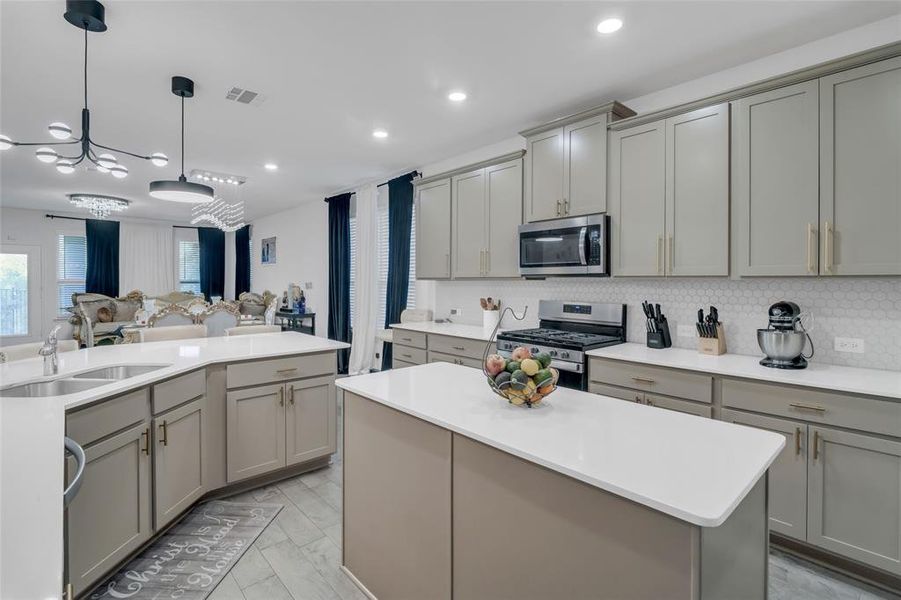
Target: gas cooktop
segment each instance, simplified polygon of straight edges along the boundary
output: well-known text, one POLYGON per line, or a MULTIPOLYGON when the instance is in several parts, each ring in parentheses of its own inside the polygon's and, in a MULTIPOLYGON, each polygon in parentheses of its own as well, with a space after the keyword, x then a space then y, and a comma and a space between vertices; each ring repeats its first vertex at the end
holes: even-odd
POLYGON ((623 342, 621 337, 596 333, 573 331, 543 327, 539 328, 514 331, 505 331, 501 334, 503 339, 530 344, 570 348, 580 350, 587 350, 623 342))

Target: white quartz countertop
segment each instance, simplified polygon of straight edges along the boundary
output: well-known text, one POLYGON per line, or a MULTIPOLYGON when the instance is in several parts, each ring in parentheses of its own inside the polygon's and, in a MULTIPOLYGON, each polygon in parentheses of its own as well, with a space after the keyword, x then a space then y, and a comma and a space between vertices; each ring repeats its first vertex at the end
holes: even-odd
POLYGON ((699 526, 721 526, 772 463, 784 445, 784 438, 774 433, 560 387, 535 409, 514 406, 490 391, 482 373, 476 369, 442 362, 341 379, 336 384, 341 388, 654 509, 699 526))
POLYGON ((479 325, 473 325, 453 323, 439 323, 432 321, 426 321, 424 322, 412 322, 391 324, 390 327, 394 329, 402 329, 430 334, 437 334, 455 337, 474 339, 484 341, 492 340, 491 335, 494 327, 486 329, 479 325))
POLYGON ((694 350, 680 348, 654 349, 638 343, 627 343, 589 351, 585 354, 591 357, 598 357, 651 365, 696 371, 717 375, 760 380, 767 382, 808 387, 834 391, 901 399, 901 372, 830 365, 811 362, 806 369, 792 370, 764 367, 758 363, 763 356, 728 354, 717 356, 704 355, 694 350))
MULTIPOLYGON (((67 410, 99 399, 211 364, 218 363, 321 352, 349 348, 348 344, 296 332, 271 333, 176 340, 144 343, 112 345, 59 353, 59 373, 52 379, 63 378, 102 367, 129 364, 166 365, 161 369, 80 392, 56 397, 67 410)), ((44 380, 42 357, 0 364, 0 386, 4 388, 31 381, 44 380)))

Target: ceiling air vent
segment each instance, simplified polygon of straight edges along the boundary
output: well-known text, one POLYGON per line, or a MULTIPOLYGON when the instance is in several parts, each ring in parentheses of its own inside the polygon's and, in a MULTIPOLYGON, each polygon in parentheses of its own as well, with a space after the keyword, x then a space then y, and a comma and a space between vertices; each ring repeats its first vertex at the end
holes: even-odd
POLYGON ((226 93, 226 100, 235 101, 239 103, 257 106, 265 100, 265 96, 253 91, 238 87, 233 87, 226 93))

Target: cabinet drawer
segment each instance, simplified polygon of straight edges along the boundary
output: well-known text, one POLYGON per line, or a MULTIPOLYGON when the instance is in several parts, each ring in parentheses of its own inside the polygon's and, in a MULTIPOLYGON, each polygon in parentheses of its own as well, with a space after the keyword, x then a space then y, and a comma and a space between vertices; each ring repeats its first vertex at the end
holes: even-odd
POLYGON ((593 381, 588 384, 588 391, 592 393, 624 400, 641 403, 644 397, 642 392, 610 385, 599 383, 593 381))
POLYGON ((736 408, 813 422, 838 426, 894 436, 901 436, 901 403, 800 388, 739 380, 723 379, 722 384, 723 405, 736 408))
POLYGON ((109 400, 105 400, 81 410, 68 414, 66 418, 66 434, 80 445, 84 446, 141 421, 149 418, 149 398, 148 389, 144 388, 109 400))
POLYGON ((393 354, 393 358, 405 362, 415 364, 425 364, 427 361, 427 355, 426 350, 402 345, 394 344, 393 354))
POLYGON ((395 328, 392 335, 394 344, 397 345, 403 345, 422 349, 426 349, 426 334, 424 333, 407 330, 399 328, 395 328))
POLYGON ((226 388, 234 388, 313 376, 330 375, 335 373, 335 352, 323 353, 241 363, 228 365, 226 371, 226 388))
POLYGON ((444 353, 429 351, 428 356, 428 363, 443 362, 466 366, 474 368, 481 369, 482 365, 481 357, 477 359, 452 355, 444 353))
POLYGON ((712 403, 712 377, 708 375, 644 365, 620 361, 592 358, 589 365, 590 381, 625 387, 708 403, 712 403))
MULTIPOLYGON (((480 361, 484 353, 487 342, 479 340, 439 335, 429 335, 429 350, 447 354, 476 359, 480 361)), ((494 352, 493 347, 490 352, 494 352)))
POLYGON ((392 367, 395 370, 408 367, 417 366, 417 365, 393 358, 392 367))
POLYGON ((153 386, 152 409, 154 414, 158 414, 191 400, 204 395, 206 391, 206 371, 202 369, 153 386))
POLYGON ((645 394, 644 397, 647 405, 708 418, 712 418, 712 406, 708 404, 697 403, 653 394, 645 394))

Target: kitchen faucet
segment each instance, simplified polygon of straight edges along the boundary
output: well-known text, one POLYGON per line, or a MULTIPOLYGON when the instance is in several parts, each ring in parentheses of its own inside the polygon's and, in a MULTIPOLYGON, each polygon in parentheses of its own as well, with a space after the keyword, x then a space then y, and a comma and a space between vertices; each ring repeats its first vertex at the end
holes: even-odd
POLYGON ((56 375, 58 371, 57 344, 58 344, 57 333, 62 325, 57 325, 52 329, 38 353, 43 357, 43 372, 44 376, 52 375, 56 375))

